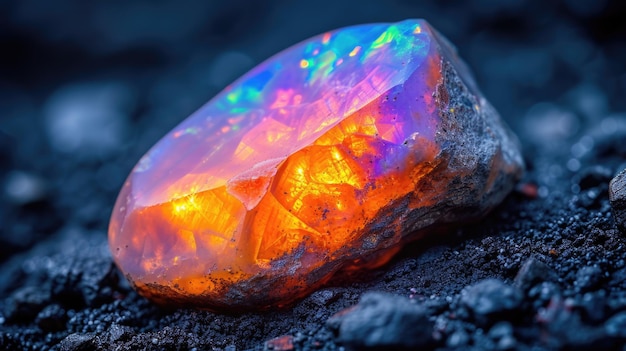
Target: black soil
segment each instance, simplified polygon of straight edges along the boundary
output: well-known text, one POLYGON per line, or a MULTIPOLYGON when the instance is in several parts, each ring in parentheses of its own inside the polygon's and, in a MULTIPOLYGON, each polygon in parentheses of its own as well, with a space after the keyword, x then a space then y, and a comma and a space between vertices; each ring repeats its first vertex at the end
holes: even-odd
POLYGON ((269 1, 103 2, 26 0, 0 3, 0 331, 0 349, 31 350, 235 350, 260 349, 287 350, 394 349, 485 350, 622 349, 626 343, 626 234, 617 227, 614 218, 624 218, 625 206, 609 200, 609 183, 626 165, 626 7, 619 1, 599 0, 525 1, 507 0, 433 1, 269 1), (519 186, 496 210, 479 222, 463 225, 406 247, 389 265, 349 280, 336 280, 289 309, 258 314, 225 315, 193 310, 163 310, 134 293, 113 264, 106 241, 107 224, 117 192, 131 168, 154 142, 234 79, 260 61, 294 43, 326 30, 357 23, 397 21, 406 18, 425 18, 452 41, 474 71, 481 89, 521 139, 528 170, 519 186))

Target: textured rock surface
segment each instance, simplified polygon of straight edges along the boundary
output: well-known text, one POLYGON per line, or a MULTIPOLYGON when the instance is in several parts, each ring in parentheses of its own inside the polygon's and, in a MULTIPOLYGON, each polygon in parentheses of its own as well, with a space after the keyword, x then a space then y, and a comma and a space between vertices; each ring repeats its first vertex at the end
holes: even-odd
POLYGON ((414 240, 439 225, 480 218, 506 196, 522 173, 523 163, 517 141, 488 102, 480 95, 470 74, 448 43, 423 20, 409 20, 397 23, 354 26, 326 33, 292 47, 259 65, 170 132, 142 158, 125 183, 113 212, 109 233, 110 246, 119 267, 140 293, 158 302, 221 309, 255 309, 286 305, 321 286, 338 270, 378 266, 388 261, 406 241, 414 240))
POLYGON ((612 208, 612 210, 616 225, 621 229, 620 230, 626 233, 626 169, 624 169, 614 178, 611 181, 609 185, 609 198, 612 208))
POLYGON ((526 292, 528 291, 537 284, 543 282, 549 282, 556 283, 558 280, 556 273, 547 265, 534 257, 531 257, 524 262, 515 278, 515 286, 519 288, 522 291, 526 292))
POLYGON ((423 305, 414 303, 405 298, 399 298, 390 294, 378 293, 368 293, 363 296, 357 305, 331 318, 328 322, 329 326, 336 328, 339 341, 350 349, 359 350, 405 350, 428 347, 434 345, 433 332, 433 323, 429 321, 426 310, 423 305))
POLYGON ((460 301, 466 308, 468 308, 478 323, 484 324, 488 316, 493 315, 505 315, 509 318, 516 318, 515 310, 519 308, 523 298, 522 294, 516 287, 510 286, 497 279, 486 279, 466 289, 460 301))

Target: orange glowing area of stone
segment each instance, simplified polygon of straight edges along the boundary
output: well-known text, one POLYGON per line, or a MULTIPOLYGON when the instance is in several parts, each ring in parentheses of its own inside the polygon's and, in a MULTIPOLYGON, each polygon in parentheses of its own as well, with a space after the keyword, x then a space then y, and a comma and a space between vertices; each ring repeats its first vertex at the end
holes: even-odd
POLYGON ((108 239, 117 265, 140 293, 163 304, 191 305, 211 309, 260 309, 288 304, 326 282, 337 270, 363 266, 380 266, 396 253, 402 240, 398 221, 386 221, 387 229, 374 230, 380 237, 367 234, 380 223, 381 212, 405 198, 408 209, 431 206, 433 196, 417 192, 419 181, 437 166, 440 149, 436 142, 441 112, 434 93, 442 81, 442 50, 436 34, 424 20, 409 20, 393 24, 362 25, 329 32, 296 45, 261 64, 231 85, 167 135, 142 158, 124 184, 112 214, 108 239))

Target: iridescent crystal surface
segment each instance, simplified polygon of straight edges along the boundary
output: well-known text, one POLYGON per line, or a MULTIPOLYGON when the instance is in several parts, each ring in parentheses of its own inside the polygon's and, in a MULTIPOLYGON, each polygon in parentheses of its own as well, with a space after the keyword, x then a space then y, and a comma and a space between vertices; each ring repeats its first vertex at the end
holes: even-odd
POLYGON ((503 199, 522 170, 522 163, 515 140, 486 101, 480 96, 464 66, 448 43, 423 20, 409 20, 397 23, 361 25, 328 32, 287 49, 251 70, 171 131, 142 158, 127 179, 115 205, 109 230, 109 242, 116 264, 140 293, 160 303, 223 310, 262 309, 289 304, 326 282, 336 271, 382 265, 405 243, 442 224, 479 217, 503 199))

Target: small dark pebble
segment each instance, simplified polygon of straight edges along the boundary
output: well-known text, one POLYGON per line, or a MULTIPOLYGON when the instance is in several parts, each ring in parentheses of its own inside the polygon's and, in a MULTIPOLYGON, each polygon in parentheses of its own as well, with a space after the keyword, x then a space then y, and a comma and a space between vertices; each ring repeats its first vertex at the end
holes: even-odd
POLYGON ((581 171, 577 177, 576 177, 581 190, 587 190, 596 187, 604 185, 605 186, 609 182, 611 178, 613 173, 611 169, 605 166, 601 165, 595 165, 585 169, 581 171))
POLYGON ((558 281, 558 275, 548 266, 533 256, 525 261, 515 277, 514 285, 524 292, 529 291, 534 286, 539 283, 546 282, 552 282, 554 283, 558 281))
POLYGON ((66 323, 68 319, 66 312, 60 305, 56 304, 52 304, 45 307, 37 316, 35 321, 40 328, 44 331, 49 332, 59 331, 65 328, 66 323))
POLYGON ((508 285, 502 281, 497 279, 486 279, 466 289, 462 294, 461 299, 461 303, 470 310, 478 323, 483 324, 495 320, 499 317, 508 319, 514 317, 513 311, 519 307, 522 301, 523 295, 517 287, 508 285))
POLYGON ((579 269, 576 274, 576 279, 574 283, 577 290, 581 292, 585 292, 590 291, 598 287, 601 282, 603 272, 599 267, 595 266, 587 266, 579 269))
POLYGON ((609 198, 615 222, 618 228, 624 233, 626 233, 626 169, 624 169, 614 178, 610 181, 609 188, 609 198))
POLYGON ((626 294, 625 296, 623 292, 618 294, 616 295, 618 296, 612 296, 611 298, 607 299, 607 308, 611 311, 618 312, 622 311, 626 311, 626 294))
POLYGON ((453 332, 448 338, 446 342, 446 345, 451 348, 457 348, 465 346, 469 343, 470 339, 470 337, 468 333, 464 330, 460 329, 453 332))
POLYGON ((607 320, 604 325, 605 330, 607 335, 614 338, 621 339, 622 341, 626 341, 626 312, 620 312, 607 320))
POLYGON ((609 342, 606 338, 605 328, 600 326, 596 327, 587 325, 582 323, 580 314, 574 309, 572 302, 556 300, 552 302, 542 313, 538 320, 541 323, 545 324, 543 338, 545 344, 549 345, 551 349, 561 349, 563 348, 581 350, 606 348, 609 342))
POLYGON ((513 334, 513 326, 508 322, 498 322, 489 330, 488 335, 494 342, 497 350, 510 350, 515 348, 517 342, 513 334))
MULTIPOLYGON (((611 284, 617 286, 624 288, 626 288, 626 267, 620 269, 613 272, 612 271, 611 278, 611 284)), ((626 296, 622 298, 624 299, 623 304, 624 304, 626 309, 626 296)))
POLYGON ((120 341, 127 341, 133 334, 133 329, 127 326, 123 326, 113 323, 108 329, 106 333, 107 338, 109 343, 114 343, 120 341))
POLYGON ((6 177, 4 188, 4 195, 7 200, 16 205, 24 205, 40 201, 46 197, 48 190, 48 186, 42 178, 30 173, 19 171, 11 171, 6 177))
POLYGON ((112 290, 107 286, 115 286, 118 280, 118 275, 112 262, 108 258, 95 257, 92 259, 81 262, 80 266, 76 265, 68 265, 52 272, 52 293, 55 298, 69 306, 78 308, 86 305, 91 307, 99 305, 112 299, 112 290))
POLYGON ((15 323, 23 323, 32 321, 38 314, 48 303, 50 299, 50 295, 46 290, 36 286, 27 286, 14 292, 4 306, 4 315, 8 322, 15 323))
MULTIPOLYGON (((350 350, 367 350, 410 349, 423 348, 433 344, 433 325, 429 320, 424 307, 413 303, 407 299, 384 293, 365 293, 357 306, 346 313, 332 318, 340 318, 338 340, 350 350)), ((336 321, 330 321, 330 325, 337 325, 336 321)))
POLYGON ((69 335, 65 338, 59 343, 58 347, 60 351, 88 351, 96 349, 96 346, 94 341, 95 335, 91 333, 85 334, 74 333, 69 335))
POLYGON ((581 310, 581 315, 584 321, 590 324, 597 324, 605 319, 606 309, 606 293, 602 290, 586 293, 576 299, 576 304, 581 310))
POLYGON ((509 336, 513 334, 513 326, 508 322, 499 322, 492 326, 487 334, 494 339, 500 339, 506 336, 509 336))
POLYGON ((429 315, 437 315, 442 313, 449 308, 449 304, 443 299, 431 299, 424 301, 423 305, 428 309, 429 315))
POLYGON ((550 302, 560 298, 561 292, 559 286, 554 283, 548 282, 543 282, 530 289, 528 294, 529 298, 533 301, 533 305, 535 309, 547 306, 550 302))
POLYGON ((324 290, 319 290, 311 294, 311 301, 315 303, 316 305, 321 306, 326 306, 333 302, 334 301, 339 297, 334 291, 327 289, 322 289, 324 290))

